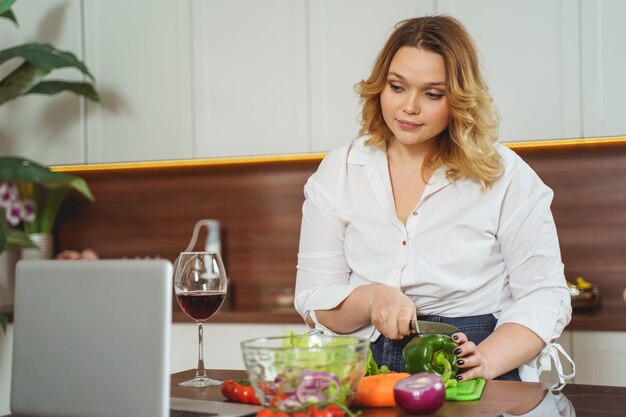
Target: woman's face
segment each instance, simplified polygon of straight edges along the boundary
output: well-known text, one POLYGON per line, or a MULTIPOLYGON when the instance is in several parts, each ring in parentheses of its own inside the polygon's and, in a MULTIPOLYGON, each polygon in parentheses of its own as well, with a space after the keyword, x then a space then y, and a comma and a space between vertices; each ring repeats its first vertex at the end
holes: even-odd
POLYGON ((383 116, 386 123, 393 134, 395 140, 407 146, 425 142, 436 137, 448 127, 450 113, 445 94, 446 73, 443 57, 438 54, 414 47, 402 47, 395 54, 390 64, 386 85, 381 94, 380 99, 383 116))

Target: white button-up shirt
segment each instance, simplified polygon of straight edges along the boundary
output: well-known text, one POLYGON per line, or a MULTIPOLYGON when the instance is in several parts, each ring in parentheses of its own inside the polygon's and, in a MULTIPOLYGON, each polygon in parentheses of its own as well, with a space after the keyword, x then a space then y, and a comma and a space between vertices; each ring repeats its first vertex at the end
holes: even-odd
MULTIPOLYGON (((558 337, 571 318, 571 302, 564 275, 556 229, 550 209, 553 193, 518 155, 501 144, 494 144, 503 159, 504 173, 490 188, 483 192, 479 182, 472 179, 447 180, 443 167, 434 172, 413 212, 405 224, 397 218, 385 151, 364 145, 362 137, 328 154, 306 184, 298 261, 295 308, 304 317, 316 310, 326 310, 337 307, 357 286, 378 283, 399 288, 414 301, 419 315, 435 314, 450 317, 464 317, 492 313, 498 320, 498 325, 509 322, 521 324, 532 330, 547 343, 558 337)), ((375 340, 380 334, 371 324, 352 333, 375 340)), ((313 315, 318 329, 328 332, 313 315)))

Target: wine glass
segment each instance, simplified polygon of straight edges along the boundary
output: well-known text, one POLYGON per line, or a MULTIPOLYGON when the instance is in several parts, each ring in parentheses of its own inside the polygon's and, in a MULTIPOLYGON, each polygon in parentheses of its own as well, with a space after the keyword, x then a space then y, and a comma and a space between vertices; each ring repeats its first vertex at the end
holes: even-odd
POLYGON ((203 387, 219 385, 224 382, 207 377, 203 357, 203 323, 220 309, 227 292, 227 281, 225 269, 219 253, 213 252, 181 252, 175 263, 174 276, 174 288, 176 298, 181 308, 189 317, 197 322, 198 326, 199 347, 197 371, 193 379, 179 383, 179 385, 189 387, 203 387))

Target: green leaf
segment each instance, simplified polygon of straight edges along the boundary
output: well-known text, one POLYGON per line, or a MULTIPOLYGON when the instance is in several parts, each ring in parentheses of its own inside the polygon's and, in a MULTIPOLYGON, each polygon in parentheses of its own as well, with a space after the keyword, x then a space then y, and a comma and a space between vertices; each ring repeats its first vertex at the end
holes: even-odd
POLYGON ((91 201, 95 200, 86 182, 83 178, 69 174, 50 171, 47 167, 25 158, 9 156, 0 158, 0 181, 12 181, 18 183, 18 187, 25 182, 37 184, 27 195, 22 192, 22 197, 34 199, 37 209, 34 222, 24 224, 25 233, 51 232, 59 209, 68 192, 73 189, 91 201))
POLYGON ((79 82, 58 81, 42 81, 29 90, 26 94, 39 94, 54 95, 63 91, 70 91, 76 94, 84 96, 93 101, 98 102, 100 101, 100 97, 92 84, 79 82))
POLYGON ((6 246, 13 248, 36 248, 38 247, 30 238, 28 234, 21 230, 15 229, 11 229, 6 231, 6 246))
POLYGON ((9 11, 12 6, 15 2, 17 0, 0 0, 0 14, 4 14, 5 12, 9 11))
POLYGON ((51 71, 51 70, 39 68, 28 62, 23 62, 20 66, 7 75, 4 79, 0 81, 0 105, 8 101, 28 93, 32 88, 42 81, 45 76, 51 71))
POLYGON ((0 65, 9 60, 17 57, 21 57, 35 66, 44 69, 51 70, 60 68, 71 67, 77 68, 84 74, 93 79, 92 75, 84 64, 72 53, 68 51, 62 51, 47 43, 42 44, 38 43, 29 43, 0 51, 0 65))
POLYGON ((17 19, 13 12, 10 9, 6 11, 1 13, 0 12, 0 17, 5 18, 9 20, 13 21, 16 26, 18 25, 17 19))

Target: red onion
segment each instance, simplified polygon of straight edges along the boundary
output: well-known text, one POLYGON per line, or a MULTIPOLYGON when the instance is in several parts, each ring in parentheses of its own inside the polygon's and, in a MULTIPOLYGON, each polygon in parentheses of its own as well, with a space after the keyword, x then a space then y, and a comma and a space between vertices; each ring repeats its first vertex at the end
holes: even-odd
POLYGON ((397 382, 394 386, 394 397, 397 405, 404 411, 408 413, 432 413, 441 407, 445 400, 446 395, 444 383, 438 375, 425 372, 412 375, 397 382))

